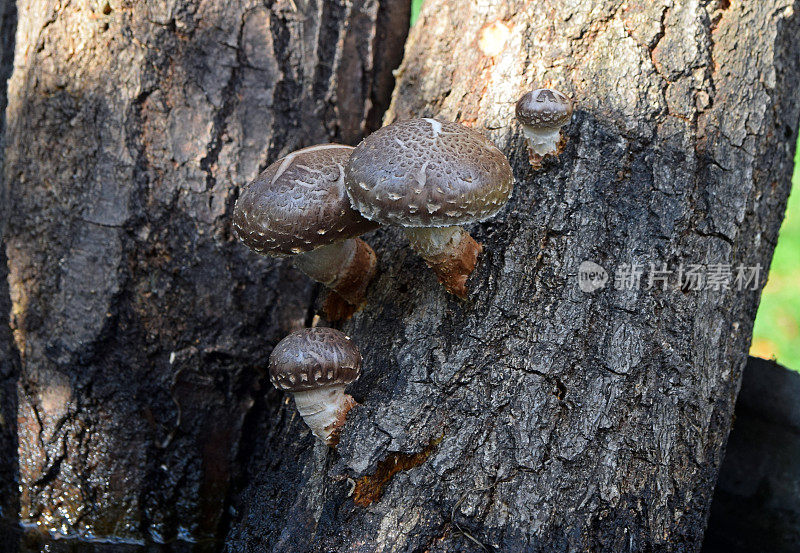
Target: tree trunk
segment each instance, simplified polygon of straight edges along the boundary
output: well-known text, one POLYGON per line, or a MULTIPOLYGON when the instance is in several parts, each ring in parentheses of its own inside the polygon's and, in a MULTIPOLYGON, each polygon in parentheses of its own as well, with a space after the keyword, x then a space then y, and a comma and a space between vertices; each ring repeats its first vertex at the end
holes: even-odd
POLYGON ((16 21, 15 3, 7 0, 0 0, 0 322, 0 394, 0 543, 7 543, 3 532, 15 522, 19 507, 17 473, 18 468, 16 423, 17 415, 17 394, 16 385, 19 368, 19 360, 15 350, 7 318, 10 308, 10 299, 8 291, 7 270, 3 237, 3 222, 6 214, 7 200, 2 187, 3 145, 2 131, 5 124, 6 82, 12 70, 16 21))
POLYGON ((14 340, 21 357, 19 424, 22 522, 65 534, 132 540, 206 539, 225 529, 226 500, 239 456, 249 456, 251 438, 247 414, 272 345, 290 330, 306 325, 316 288, 288 264, 252 255, 231 237, 229 220, 240 187, 276 158, 297 148, 327 141, 354 143, 361 139, 372 109, 388 105, 392 70, 401 61, 410 3, 384 0, 152 1, 55 2, 48 0, 21 0, 14 75, 9 86, 5 179, 9 201, 6 239, 14 340))
POLYGON ((466 303, 447 295, 396 229, 381 229, 370 241, 381 258, 366 308, 344 327, 364 354, 364 374, 350 392, 362 405, 350 412, 337 450, 328 452, 312 440, 289 402, 272 390, 257 407, 259 418, 243 492, 236 498, 227 551, 404 552, 699 551, 758 303, 788 194, 800 104, 800 4, 795 0, 754 2, 584 1, 568 2, 428 0, 408 40, 388 120, 422 115, 454 119, 486 132, 508 155, 517 178, 513 199, 499 217, 469 229, 485 247, 466 303), (513 105, 525 91, 543 85, 558 88, 578 101, 564 154, 532 170, 513 105), (761 265, 756 289, 676 283, 680 264, 711 265, 706 275, 761 265), (605 288, 584 294, 576 276, 583 261, 595 262, 612 274, 605 288), (652 265, 674 271, 667 287, 647 285, 652 265), (640 285, 613 278, 625 274, 625 263, 645 269, 640 285))

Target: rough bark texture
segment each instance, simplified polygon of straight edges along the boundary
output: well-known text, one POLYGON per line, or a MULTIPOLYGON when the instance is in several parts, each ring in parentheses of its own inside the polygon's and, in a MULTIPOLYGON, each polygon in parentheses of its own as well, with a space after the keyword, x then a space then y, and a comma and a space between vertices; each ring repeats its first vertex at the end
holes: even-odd
POLYGON ((7 243, 13 334, 22 362, 19 421, 22 522, 60 533, 139 540, 203 539, 216 536, 226 521, 225 504, 239 455, 248 454, 251 438, 246 417, 272 345, 290 330, 305 325, 316 288, 288 264, 254 256, 231 238, 229 220, 239 187, 270 162, 296 148, 327 141, 358 142, 373 105, 388 104, 392 64, 403 56, 396 48, 407 32, 409 3, 379 0, 89 1, 20 0, 15 69, 9 91, 5 178, 9 200, 7 243))
POLYGON ((734 425, 729 438, 714 497, 702 553, 794 553, 800 550, 800 451, 800 374, 784 368, 771 361, 751 358, 745 369, 735 411, 734 425))
POLYGON ((675 286, 646 288, 649 265, 725 264, 768 267, 788 193, 799 109, 800 18, 796 1, 733 2, 609 1, 600 2, 428 0, 410 37, 388 119, 433 115, 458 120, 487 132, 509 156, 517 178, 514 197, 500 217, 469 229, 485 247, 465 303, 445 293, 396 229, 381 229, 371 241, 381 262, 366 308, 344 327, 364 354, 364 374, 350 392, 362 404, 350 413, 336 452, 316 446, 291 406, 271 390, 257 406, 260 417, 244 492, 237 498, 227 551, 406 552, 698 551, 751 335, 760 290, 702 289, 675 286), (562 157, 546 159, 542 171, 531 171, 519 127, 513 120, 513 104, 528 88, 552 84, 578 101, 562 157), (616 273, 623 263, 646 268, 641 287, 580 292, 576 272, 585 259, 616 273), (504 44, 493 43, 500 24, 510 31, 504 44))
POLYGON ((2 188, 3 144, 2 130, 5 124, 6 90, 6 82, 12 71, 16 20, 15 2, 7 0, 0 0, 0 543, 7 542, 3 538, 4 527, 15 523, 18 511, 17 458, 17 435, 16 430, 17 408, 17 398, 16 385, 19 368, 18 357, 14 347, 8 321, 10 309, 3 231, 6 214, 7 200, 2 188))

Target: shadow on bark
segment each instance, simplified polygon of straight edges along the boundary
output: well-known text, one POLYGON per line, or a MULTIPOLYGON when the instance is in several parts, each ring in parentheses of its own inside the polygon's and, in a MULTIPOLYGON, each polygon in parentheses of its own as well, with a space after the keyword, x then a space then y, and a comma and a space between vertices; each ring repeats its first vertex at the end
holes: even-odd
POLYGON ((13 66, 15 34, 17 18, 15 2, 8 0, 0 0, 0 544, 13 544, 13 529, 18 523, 19 504, 18 487, 17 408, 17 382, 19 374, 19 360, 8 322, 10 311, 10 302, 7 275, 7 264, 3 234, 6 218, 7 197, 2 181, 3 153, 4 148, 3 133, 5 126, 5 112, 7 103, 6 84, 13 66))
MULTIPOLYGON (((197 232, 199 214, 175 203, 158 204, 149 193, 156 186, 141 143, 145 96, 133 103, 121 118, 119 101, 104 90, 101 72, 44 95, 38 90, 18 101, 8 119, 27 122, 49 120, 65 147, 41 173, 74 172, 79 183, 71 190, 79 206, 66 212, 36 196, 43 187, 30 187, 26 200, 13 192, 15 209, 52 217, 53 224, 40 225, 21 214, 10 218, 14 230, 12 276, 17 312, 13 325, 29 346, 21 378, 18 437, 21 444, 22 519, 67 534, 165 541, 214 539, 218 533, 243 426, 259 376, 256 367, 265 365, 271 344, 291 329, 285 325, 305 317, 310 287, 285 264, 266 260, 254 264, 244 248, 212 232, 226 228, 224 217, 207 232, 197 232), (109 143, 105 133, 121 121, 130 151, 138 152, 130 180, 115 180, 118 159, 86 145, 109 143), (38 287, 20 291, 34 272, 38 287), (128 216, 118 217, 121 203, 129 206, 128 216)), ((191 48, 175 61, 188 71, 199 72, 198 61, 219 62, 202 49, 219 41, 198 31, 191 48)), ((19 149, 44 159, 51 146, 40 140, 19 149)), ((69 541, 51 546, 67 552, 78 546, 69 541)), ((102 547, 83 544, 81 552, 102 547)), ((38 538, 28 536, 33 551, 38 538)), ((14 421, 17 407, 9 405, 14 421)))
MULTIPOLYGON (((214 540, 218 535, 246 416, 258 387, 259 367, 264 367, 272 345, 291 328, 285 326, 306 316, 310 285, 286 264, 267 261, 251 264, 245 251, 236 244, 198 235, 192 215, 178 210, 144 213, 139 207, 131 218, 118 225, 90 221, 91 216, 65 219, 62 239, 43 229, 42 236, 65 262, 41 272, 42 289, 20 301, 13 327, 32 343, 47 335, 43 351, 29 351, 20 378, 20 405, 7 405, 11 420, 18 420, 22 480, 21 519, 29 524, 40 520, 51 529, 68 535, 109 536, 129 540, 214 540), (143 226, 153 229, 147 239, 141 240, 143 226), (106 305, 97 290, 110 292, 106 305), (62 314, 49 320, 55 307, 62 314)), ((109 99, 93 91, 55 92, 43 102, 34 94, 20 105, 22 113, 41 114, 62 109, 68 119, 85 117, 90 122, 111 120, 114 108, 109 99)), ((53 551, 128 551, 132 546, 79 545, 68 541, 51 545, 53 551)), ((20 287, 20 261, 28 252, 15 242, 16 272, 11 284, 20 287)), ((79 125, 68 139, 79 141, 96 130, 79 125)), ((203 546, 174 545, 169 550, 211 551, 203 546)), ((141 187, 145 168, 140 166, 133 183, 141 187)), ((145 202, 146 192, 133 193, 135 203, 145 202)), ((37 550, 37 536, 28 536, 31 551, 37 550)), ((16 435, 7 438, 16 445, 16 435)))
MULTIPOLYGON (((17 422, 17 382, 19 374, 19 364, 8 324, 4 321, 0 327, 0 544, 14 544, 13 535, 18 524, 19 505, 18 484, 19 480, 18 467, 17 422)), ((8 291, 6 275, 6 261, 4 247, 0 252, 0 313, 5 320, 9 312, 8 291)), ((8 553, 15 553, 12 545, 8 553)))

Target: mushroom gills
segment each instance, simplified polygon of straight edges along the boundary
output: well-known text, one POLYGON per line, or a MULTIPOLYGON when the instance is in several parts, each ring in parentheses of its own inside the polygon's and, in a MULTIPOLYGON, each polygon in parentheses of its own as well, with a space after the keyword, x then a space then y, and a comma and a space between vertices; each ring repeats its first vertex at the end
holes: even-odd
POLYGON ((532 152, 540 156, 544 156, 550 154, 557 153, 558 149, 558 143, 560 139, 560 128, 535 128, 529 125, 522 125, 523 133, 529 148, 532 152))
POLYGON ((341 427, 344 423, 348 412, 356 403, 352 397, 344 392, 346 386, 340 385, 302 391, 294 392, 294 400, 299 413, 314 435, 329 445, 335 445, 341 427))
POLYGON ((404 229, 407 236, 413 248, 435 272, 439 280, 447 290, 462 299, 467 299, 466 281, 477 264, 477 259, 482 250, 482 246, 473 239, 462 227, 456 226, 448 227, 408 227, 404 229))

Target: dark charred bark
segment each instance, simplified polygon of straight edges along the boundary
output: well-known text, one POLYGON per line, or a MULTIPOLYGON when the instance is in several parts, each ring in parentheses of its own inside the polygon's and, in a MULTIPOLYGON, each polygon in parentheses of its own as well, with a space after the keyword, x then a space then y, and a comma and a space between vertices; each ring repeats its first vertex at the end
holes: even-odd
MULTIPOLYGON (((0 325, 0 544, 9 541, 3 539, 4 532, 17 525, 19 508, 18 484, 17 397, 17 383, 19 371, 19 360, 12 339, 8 323, 0 325)), ((0 312, 4 318, 10 311, 8 296, 3 294, 8 292, 5 270, 5 253, 0 250, 0 312)))
POLYGON ((412 552, 699 551, 757 308, 788 194, 800 104, 800 5, 796 1, 671 3, 646 1, 566 2, 429 0, 410 35, 388 119, 430 115, 457 120, 486 132, 508 155, 517 178, 513 199, 499 217, 468 230, 485 247, 464 302, 446 293, 396 229, 383 229, 369 240, 380 256, 379 272, 365 309, 344 326, 364 354, 364 374, 350 392, 362 404, 350 412, 336 452, 316 446, 289 403, 271 389, 259 400, 245 489, 236 501, 227 551, 412 552), (552 85, 578 100, 564 154, 546 159, 540 172, 531 169, 520 129, 513 119, 514 102, 529 88, 552 85), (676 271, 681 264, 717 264, 763 268, 755 290, 678 286, 675 273, 666 288, 646 286, 651 263, 676 271), (605 288, 586 294, 579 289, 577 274, 582 261, 592 261, 618 275, 622 264, 636 264, 645 270, 641 286, 615 288, 613 275, 605 288))
POLYGON ((230 216, 239 188, 272 161, 294 149, 325 141, 358 142, 372 105, 387 104, 392 61, 376 57, 405 39, 408 2, 277 0, 59 3, 46 0, 19 1, 20 31, 9 95, 4 194, 9 197, 6 241, 10 288, 13 336, 21 355, 19 430, 22 521, 64 534, 137 540, 210 539, 225 529, 227 500, 239 457, 250 455, 253 426, 246 419, 273 344, 291 330, 305 325, 316 287, 286 263, 253 256, 230 236, 230 216))
POLYGON ((6 83, 13 66, 14 41, 16 26, 16 7, 14 1, 0 0, 0 543, 7 543, 4 534, 10 526, 16 525, 19 508, 18 497, 17 419, 17 382, 19 370, 19 359, 14 346, 8 321, 10 310, 10 299, 8 287, 3 231, 6 214, 7 198, 2 187, 3 143, 2 129, 5 125, 5 110, 7 102, 6 83))
POLYGON ((703 549, 703 553, 793 553, 800 550, 800 497, 797 492, 800 487, 800 405, 800 374, 763 359, 750 358, 744 372, 741 389, 736 404, 734 423, 727 445, 714 497, 703 549))

